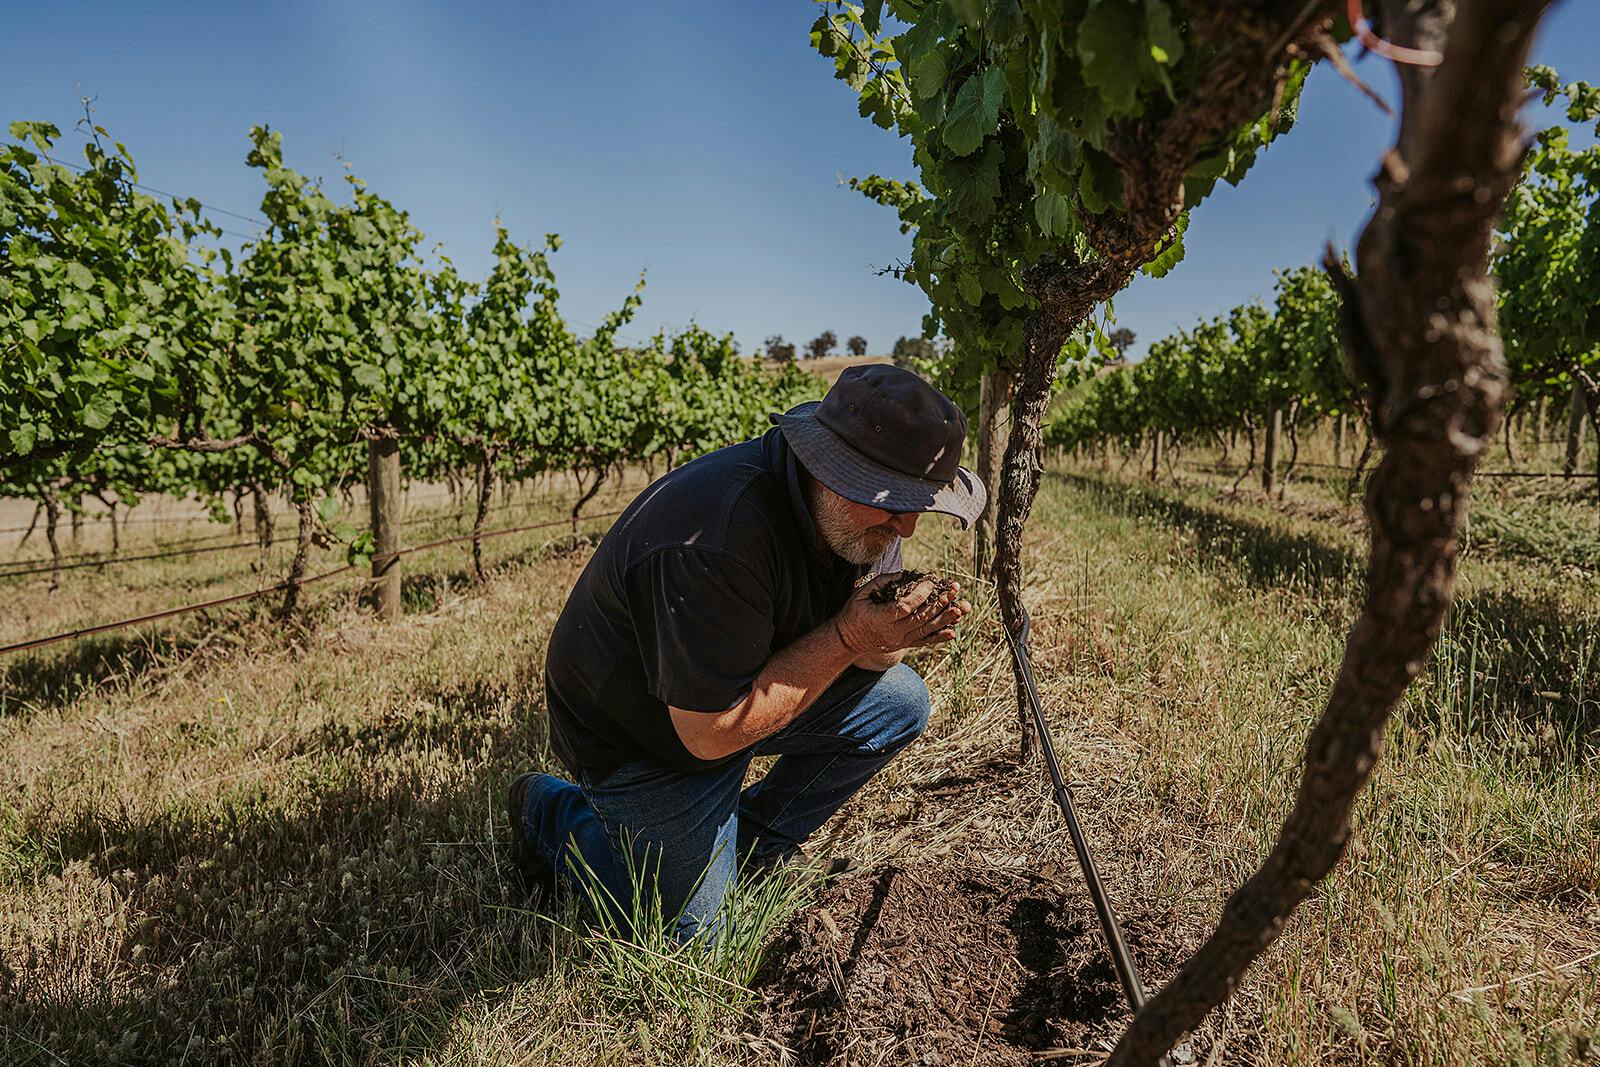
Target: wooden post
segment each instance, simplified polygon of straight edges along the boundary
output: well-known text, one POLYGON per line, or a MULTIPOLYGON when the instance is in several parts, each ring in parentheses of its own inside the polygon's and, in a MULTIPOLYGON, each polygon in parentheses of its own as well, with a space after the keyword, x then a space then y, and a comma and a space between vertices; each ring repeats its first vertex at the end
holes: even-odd
POLYGON ((401 571, 399 558, 382 558, 385 554, 397 551, 400 546, 400 463, 397 439, 386 437, 369 441, 368 491, 375 555, 372 565, 372 586, 376 613, 381 620, 388 622, 398 621, 401 616, 401 571))
POLYGON ((1157 482, 1159 475, 1159 467, 1161 462, 1163 444, 1161 431, 1157 430, 1151 433, 1151 463, 1149 477, 1150 482, 1157 482))
POLYGON ((1262 475, 1262 489, 1269 493, 1274 489, 1279 436, 1282 426, 1282 409, 1276 402, 1269 402, 1267 413, 1262 475))

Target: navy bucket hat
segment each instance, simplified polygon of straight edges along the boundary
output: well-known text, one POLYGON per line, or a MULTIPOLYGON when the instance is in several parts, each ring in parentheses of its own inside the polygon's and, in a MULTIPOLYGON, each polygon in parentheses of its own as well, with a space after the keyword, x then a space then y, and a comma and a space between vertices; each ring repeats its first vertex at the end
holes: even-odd
POLYGON ((967 417, 949 398, 909 371, 887 365, 868 365, 846 368, 822 400, 804 403, 783 414, 769 415, 806 469, 824 485, 847 500, 893 512, 937 512, 956 516, 968 528, 983 511, 988 494, 978 477, 958 463, 967 434, 967 417))

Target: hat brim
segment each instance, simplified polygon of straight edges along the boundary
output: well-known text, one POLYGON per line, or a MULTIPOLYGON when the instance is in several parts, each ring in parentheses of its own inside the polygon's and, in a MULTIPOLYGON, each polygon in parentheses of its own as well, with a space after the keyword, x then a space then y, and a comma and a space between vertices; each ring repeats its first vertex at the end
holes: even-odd
POLYGON ((956 478, 948 484, 913 476, 887 468, 857 451, 814 417, 820 402, 812 401, 798 405, 785 414, 770 413, 769 420, 779 427, 790 447, 807 470, 829 489, 854 502, 894 512, 933 512, 954 515, 966 529, 971 527, 983 511, 987 500, 986 488, 972 471, 958 466, 956 478))

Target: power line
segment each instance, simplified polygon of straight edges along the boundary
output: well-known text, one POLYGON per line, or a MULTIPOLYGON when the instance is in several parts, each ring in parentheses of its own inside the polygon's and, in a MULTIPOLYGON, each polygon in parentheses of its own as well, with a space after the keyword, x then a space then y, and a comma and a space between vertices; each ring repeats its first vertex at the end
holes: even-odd
MULTIPOLYGON (((270 228, 270 223, 260 219, 240 213, 206 204, 193 197, 184 196, 135 181, 128 181, 130 185, 139 189, 176 200, 187 202, 193 200, 208 211, 232 217, 263 228, 270 228)), ((49 161, 81 172, 88 172, 91 168, 64 160, 57 159, 44 153, 39 153, 49 161)))

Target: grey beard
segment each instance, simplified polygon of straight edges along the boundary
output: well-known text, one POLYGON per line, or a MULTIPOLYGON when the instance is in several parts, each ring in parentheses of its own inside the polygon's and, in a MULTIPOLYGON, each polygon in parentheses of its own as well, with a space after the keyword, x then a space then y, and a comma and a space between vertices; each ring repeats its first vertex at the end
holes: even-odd
POLYGON ((848 521, 840 512, 840 505, 820 493, 811 500, 814 521, 823 541, 834 554, 849 563, 861 566, 869 566, 878 562, 882 555, 882 550, 874 550, 866 537, 854 533, 848 521))
POLYGON ((856 539, 843 544, 834 544, 830 539, 829 546, 834 554, 849 563, 862 566, 871 566, 880 560, 882 553, 874 549, 863 539, 856 539))

